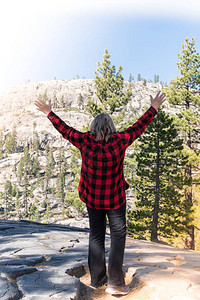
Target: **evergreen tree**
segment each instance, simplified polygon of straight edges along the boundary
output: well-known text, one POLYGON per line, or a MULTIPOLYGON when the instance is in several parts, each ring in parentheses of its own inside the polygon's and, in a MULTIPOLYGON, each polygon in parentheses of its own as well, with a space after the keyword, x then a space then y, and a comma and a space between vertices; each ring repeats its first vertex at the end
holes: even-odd
POLYGON ((5 210, 6 220, 8 215, 9 212, 12 208, 11 200, 12 196, 12 185, 11 181, 7 180, 6 179, 4 186, 4 194, 5 206, 5 210))
POLYGON ((60 172, 61 170, 61 169, 64 163, 65 167, 66 170, 67 166, 67 163, 65 157, 65 151, 63 147, 60 147, 59 149, 59 153, 57 157, 57 161, 59 169, 60 172))
POLYGON ((0 159, 4 158, 3 157, 3 148, 5 141, 3 136, 3 132, 4 131, 0 130, 0 159))
POLYGON ((37 176, 38 173, 41 169, 40 163, 38 157, 38 156, 34 157, 33 156, 32 167, 32 172, 34 176, 37 176))
POLYGON ((47 154, 46 171, 45 173, 46 177, 46 199, 47 197, 49 182, 50 178, 54 177, 53 176, 53 171, 55 167, 55 160, 53 154, 52 148, 49 148, 48 154, 47 154))
POLYGON ((129 89, 124 93, 124 81, 123 77, 121 73, 122 69, 121 65, 116 73, 115 65, 111 66, 111 61, 109 60, 110 56, 107 49, 105 49, 105 53, 103 57, 103 63, 98 62, 98 66, 97 71, 95 71, 96 96, 99 98, 100 104, 95 103, 91 98, 90 94, 86 110, 93 116, 95 116, 99 113, 104 111, 113 114, 116 110, 122 106, 127 104, 130 99, 132 94, 131 89, 129 84, 129 89))
POLYGON ((33 150, 38 152, 39 149, 40 151, 40 143, 38 133, 36 131, 36 122, 34 122, 33 125, 33 150))
POLYGON ((159 75, 154 75, 154 83, 159 83, 159 75))
POLYGON ((17 135, 15 127, 14 126, 12 132, 8 133, 7 137, 6 135, 5 147, 6 153, 14 153, 16 151, 17 143, 17 135))
POLYGON ((151 239, 151 241, 158 241, 158 237, 170 238, 186 232, 188 223, 188 216, 190 212, 190 207, 184 197, 183 187, 185 183, 184 178, 183 166, 187 163, 187 158, 182 153, 183 148, 182 144, 183 142, 178 136, 178 132, 176 129, 172 118, 162 111, 159 110, 158 114, 140 138, 139 151, 136 156, 137 167, 136 168, 137 177, 136 182, 136 192, 137 200, 135 204, 135 209, 128 214, 129 222, 128 228, 130 233, 134 235, 134 237, 151 239))
POLYGON ((28 176, 26 170, 24 176, 23 192, 23 202, 25 210, 25 216, 28 216, 28 205, 29 189, 30 185, 29 184, 28 176))
MULTIPOLYGON (((187 178, 187 186, 185 189, 185 194, 188 204, 192 207, 195 201, 193 194, 194 174, 197 169, 199 161, 199 152, 198 148, 200 139, 200 114, 199 112, 200 106, 200 55, 196 52, 195 43, 193 37, 190 42, 187 37, 182 45, 182 50, 180 54, 178 54, 179 61, 177 65, 180 72, 180 76, 171 81, 171 83, 166 91, 168 101, 178 109, 177 118, 177 123, 184 139, 185 149, 189 156, 189 161, 185 168, 185 174, 187 178)), ((185 247, 191 249, 195 249, 193 216, 190 214, 190 225, 188 231, 188 236, 185 242, 185 247)))
POLYGON ((138 73, 137 81, 142 81, 142 78, 140 73, 138 73))
POLYGON ((16 199, 15 204, 17 216, 20 221, 20 212, 21 204, 19 198, 20 198, 20 194, 18 188, 16 194, 16 199))
POLYGON ((64 166, 62 167, 57 179, 57 194, 59 197, 61 201, 61 203, 63 203, 65 198, 65 168, 64 166))
POLYGON ((17 179, 18 183, 21 183, 21 181, 25 173, 25 172, 29 175, 31 175, 32 169, 32 162, 29 151, 28 147, 26 146, 24 149, 24 154, 20 159, 19 164, 18 162, 17 173, 17 179))
POLYGON ((46 176, 49 180, 53 175, 53 171, 55 166, 55 160, 53 154, 52 148, 50 148, 50 149, 47 156, 46 169, 46 176))
POLYGON ((145 78, 143 80, 143 85, 146 86, 147 84, 147 82, 145 78))
POLYGON ((20 183, 22 179, 24 170, 24 164, 23 157, 21 157, 17 168, 17 179, 18 183, 20 183))
POLYGON ((134 82, 134 77, 130 72, 129 79, 130 84, 133 80, 134 82))
POLYGON ((83 101, 84 99, 81 93, 80 92, 78 99, 78 105, 79 109, 83 109, 84 102, 83 101))
POLYGON ((26 146, 24 149, 23 163, 24 169, 24 171, 28 174, 26 175, 30 175, 32 171, 32 162, 29 151, 29 148, 26 146))

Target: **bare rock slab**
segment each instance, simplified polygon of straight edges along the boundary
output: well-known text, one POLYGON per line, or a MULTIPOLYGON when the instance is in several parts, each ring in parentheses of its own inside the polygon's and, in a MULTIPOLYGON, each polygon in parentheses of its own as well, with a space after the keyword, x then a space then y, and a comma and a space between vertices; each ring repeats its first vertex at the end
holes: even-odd
MULTIPOLYGON (((88 300, 92 299, 105 300, 114 299, 114 297, 105 293, 105 288, 102 288, 100 292, 90 289, 90 278, 87 267, 87 259, 89 231, 83 228, 52 224, 43 224, 31 222, 13 221, 0 220, 2 227, 0 231, 0 299, 7 300, 13 299, 34 300, 62 299, 63 300, 88 300)), ((131 293, 123 297, 123 299, 140 300, 200 300, 200 252, 184 250, 161 244, 127 238, 124 261, 124 271, 126 275, 126 283, 131 287, 131 293)), ((106 258, 108 261, 110 239, 107 234, 106 241, 106 258)))
POLYGON ((27 300, 40 299, 49 299, 47 298, 54 299, 75 299, 76 295, 77 288, 79 283, 78 279, 68 275, 64 271, 57 268, 49 267, 51 268, 39 268, 37 272, 28 275, 24 275, 20 277, 17 281, 18 286, 27 300))
POLYGON ((12 284, 5 278, 0 277, 0 299, 3 300, 15 300, 20 299, 20 293, 17 287, 17 285, 13 284, 12 284))

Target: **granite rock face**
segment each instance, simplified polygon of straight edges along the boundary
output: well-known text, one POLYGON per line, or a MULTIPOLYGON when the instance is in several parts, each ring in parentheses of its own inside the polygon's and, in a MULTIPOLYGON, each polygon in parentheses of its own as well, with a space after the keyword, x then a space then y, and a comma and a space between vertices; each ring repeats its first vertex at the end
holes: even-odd
MULTIPOLYGON (((11 130, 14 125, 16 127, 19 141, 20 140, 30 139, 30 133, 33 129, 33 122, 37 123, 36 129, 42 138, 45 139, 45 132, 52 135, 51 127, 48 120, 44 120, 44 115, 36 110, 34 102, 38 97, 42 97, 44 96, 52 101, 53 110, 57 113, 68 123, 79 130, 90 121, 91 118, 86 111, 86 109, 89 94, 91 96, 93 101, 98 103, 99 101, 95 94, 95 83, 93 79, 77 79, 75 80, 56 80, 37 82, 33 82, 19 85, 7 88, 0 95, 0 129, 4 128, 11 130)), ((128 112, 125 117, 125 121, 129 120, 129 114, 140 114, 143 108, 150 105, 150 94, 155 95, 158 90, 162 88, 161 84, 148 83, 145 87, 142 82, 134 82, 132 85, 132 96, 130 102, 127 104, 128 112)), ((128 82, 124 82, 124 87, 125 91, 128 87, 128 82)))
MULTIPOLYGON (((78 300, 101 299, 114 299, 114 297, 105 293, 105 287, 94 290, 89 287, 90 283, 90 279, 87 266, 87 257, 89 230, 85 228, 66 225, 46 224, 24 221, 18 221, 0 220, 0 299, 6 300, 17 299, 35 300, 52 299, 78 300)), ((126 248, 124 262, 124 269, 126 284, 129 284, 131 291, 129 295, 123 297, 124 299, 151 300, 166 300, 170 299, 177 300, 196 300, 200 299, 200 252, 191 251, 179 249, 166 245, 144 241, 135 240, 127 238, 126 248)), ((110 241, 109 234, 106 235, 106 249, 107 257, 109 254, 109 245, 110 241)))

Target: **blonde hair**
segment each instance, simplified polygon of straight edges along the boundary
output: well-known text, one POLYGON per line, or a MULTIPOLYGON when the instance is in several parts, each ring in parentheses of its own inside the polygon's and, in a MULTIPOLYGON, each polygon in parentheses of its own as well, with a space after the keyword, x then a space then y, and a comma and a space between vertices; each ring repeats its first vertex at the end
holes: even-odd
POLYGON ((96 135, 96 141, 103 140, 105 139, 106 143, 108 140, 116 130, 112 119, 109 114, 105 113, 99 113, 91 123, 90 128, 90 132, 94 135, 96 135))

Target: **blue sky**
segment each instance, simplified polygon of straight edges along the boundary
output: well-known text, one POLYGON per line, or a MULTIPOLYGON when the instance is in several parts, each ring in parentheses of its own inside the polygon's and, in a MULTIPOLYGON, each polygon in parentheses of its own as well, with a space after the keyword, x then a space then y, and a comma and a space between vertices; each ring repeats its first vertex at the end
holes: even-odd
POLYGON ((177 54, 181 51, 181 45, 187 37, 194 37, 196 44, 196 50, 200 53, 200 0, 194 0, 84 0, 17 0, 7 0, 2 4, 0 12, 0 34, 1 38, 0 57, 0 91, 7 87, 29 81, 38 81, 58 79, 65 80, 74 78, 78 75, 87 78, 94 78, 94 72, 97 67, 97 62, 102 60, 102 58, 106 47, 111 55, 111 63, 117 67, 121 65, 123 69, 122 74, 127 81, 131 72, 136 80, 138 72, 148 80, 153 79, 155 74, 159 75, 161 81, 168 82, 179 74, 176 64, 178 60, 177 54))

